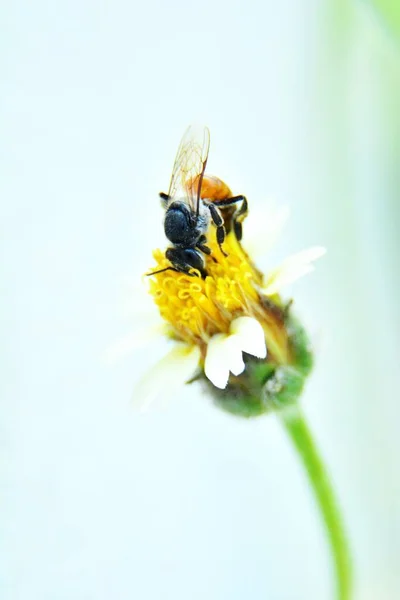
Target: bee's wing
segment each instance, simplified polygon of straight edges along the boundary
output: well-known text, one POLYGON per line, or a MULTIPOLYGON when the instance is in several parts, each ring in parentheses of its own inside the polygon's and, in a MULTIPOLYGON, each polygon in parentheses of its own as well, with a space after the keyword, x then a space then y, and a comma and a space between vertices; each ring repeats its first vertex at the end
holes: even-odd
POLYGON ((175 160, 172 173, 168 195, 170 204, 175 199, 180 199, 188 203, 191 209, 198 214, 199 208, 201 185, 207 161, 210 142, 210 135, 208 127, 189 126, 184 135, 180 143, 175 160))

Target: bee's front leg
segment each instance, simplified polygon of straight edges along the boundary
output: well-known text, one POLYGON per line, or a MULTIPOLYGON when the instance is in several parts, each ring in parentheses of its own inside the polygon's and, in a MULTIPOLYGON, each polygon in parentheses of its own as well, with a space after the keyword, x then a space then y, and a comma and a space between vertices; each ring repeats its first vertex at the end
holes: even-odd
POLYGON ((161 200, 162 207, 165 209, 167 208, 168 201, 170 200, 170 196, 167 194, 163 192, 161 192, 160 191, 159 196, 161 200))
POLYGON ((205 235, 202 235, 196 244, 196 248, 200 249, 204 254, 209 255, 211 254, 211 250, 206 244, 206 242, 207 240, 205 235))

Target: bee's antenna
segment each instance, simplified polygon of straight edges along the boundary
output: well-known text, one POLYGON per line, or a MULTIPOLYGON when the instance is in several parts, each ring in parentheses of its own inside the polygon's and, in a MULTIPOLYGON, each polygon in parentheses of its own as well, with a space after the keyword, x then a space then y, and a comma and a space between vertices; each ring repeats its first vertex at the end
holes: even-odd
POLYGON ((144 275, 146 276, 150 276, 164 272, 170 270, 177 272, 178 272, 178 270, 170 266, 167 267, 154 272, 151 272, 147 274, 144 275))

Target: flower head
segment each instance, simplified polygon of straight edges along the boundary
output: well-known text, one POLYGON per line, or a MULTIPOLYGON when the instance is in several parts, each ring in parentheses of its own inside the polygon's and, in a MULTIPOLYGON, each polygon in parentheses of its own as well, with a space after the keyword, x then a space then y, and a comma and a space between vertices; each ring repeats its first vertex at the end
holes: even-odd
POLYGON ((265 412, 290 386, 298 388, 311 367, 311 357, 304 332, 291 316, 290 302, 283 302, 279 294, 282 287, 313 269, 312 262, 324 253, 323 248, 314 248, 288 258, 277 268, 263 276, 233 232, 229 232, 224 243, 224 254, 219 247, 212 228, 207 242, 212 252, 206 259, 206 277, 194 270, 187 274, 166 268, 171 266, 162 250, 154 250, 155 265, 149 270, 148 289, 164 324, 163 332, 174 346, 171 352, 142 380, 137 393, 145 407, 167 386, 172 393, 179 384, 199 378, 207 384, 218 402, 226 409, 236 413, 250 415, 265 412))
MULTIPOLYGON (((280 402, 291 388, 300 391, 303 378, 311 368, 311 357, 304 332, 290 315, 290 303, 284 303, 279 295, 282 287, 314 269, 311 263, 324 253, 323 248, 314 248, 286 259, 281 266, 264 275, 255 265, 252 256, 242 245, 243 222, 248 212, 248 201, 243 195, 233 196, 228 186, 217 178, 205 174, 211 136, 207 127, 189 127, 181 140, 174 163, 168 194, 160 194, 165 213, 164 229, 171 246, 164 252, 158 249, 154 253, 155 265, 149 273, 149 289, 164 325, 164 333, 176 346, 159 364, 158 369, 143 379, 137 395, 145 405, 162 391, 175 389, 179 381, 201 379, 210 385, 212 393, 230 411, 243 414, 258 414, 267 410, 273 402, 280 402), (166 386, 160 374, 169 376, 166 386)), ((279 211, 266 221, 273 224, 275 228, 264 228, 263 241, 267 247, 272 244, 287 215, 287 211, 279 211)), ((143 329, 138 335, 126 339, 114 349, 114 354, 149 337, 143 329)))

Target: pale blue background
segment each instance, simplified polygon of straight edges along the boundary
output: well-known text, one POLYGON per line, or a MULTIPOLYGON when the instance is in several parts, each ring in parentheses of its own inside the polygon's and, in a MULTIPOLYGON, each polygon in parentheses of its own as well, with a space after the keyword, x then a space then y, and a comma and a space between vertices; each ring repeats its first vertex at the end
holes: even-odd
POLYGON ((4 600, 253 599, 302 600, 331 598, 331 571, 322 528, 301 468, 278 422, 272 417, 243 423, 218 411, 192 387, 171 410, 138 418, 128 405, 135 380, 158 356, 151 349, 110 369, 102 361, 102 350, 131 327, 119 310, 123 276, 138 274, 151 263, 152 244, 165 244, 157 193, 167 187, 174 154, 182 132, 191 121, 207 122, 213 135, 209 169, 226 179, 236 193, 246 192, 252 207, 264 208, 267 197, 291 205, 293 217, 276 257, 312 244, 326 244, 329 252, 314 275, 295 287, 297 308, 310 328, 318 353, 316 369, 304 396, 304 406, 337 486, 353 542, 358 577, 357 599, 397 599, 400 588, 397 565, 400 548, 398 442, 399 339, 397 245, 399 219, 398 198, 387 168, 390 152, 384 132, 394 129, 385 119, 385 70, 388 63, 397 77, 396 52, 362 10, 356 11, 351 38, 337 36, 319 2, 126 2, 26 2, 17 0, 2 9, 1 157, 2 295, 2 458, 1 595, 4 600))

